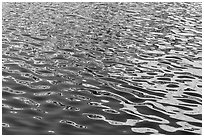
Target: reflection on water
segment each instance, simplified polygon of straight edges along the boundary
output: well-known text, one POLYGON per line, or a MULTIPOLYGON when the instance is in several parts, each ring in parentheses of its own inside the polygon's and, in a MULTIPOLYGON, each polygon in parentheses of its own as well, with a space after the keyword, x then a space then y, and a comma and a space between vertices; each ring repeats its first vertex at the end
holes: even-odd
POLYGON ((3 85, 2 90, 3 98, 3 134, 181 134, 201 134, 202 120, 202 114, 201 110, 202 104, 202 70, 201 66, 202 50, 202 38, 201 3, 3 3, 2 50, 2 77, 3 85))

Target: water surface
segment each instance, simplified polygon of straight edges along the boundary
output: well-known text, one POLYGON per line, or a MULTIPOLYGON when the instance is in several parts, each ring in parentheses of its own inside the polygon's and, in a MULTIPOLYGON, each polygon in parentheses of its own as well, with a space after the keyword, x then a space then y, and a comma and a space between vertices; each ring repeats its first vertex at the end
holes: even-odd
POLYGON ((36 3, 3 3, 2 42, 2 106, 3 134, 53 134, 57 135, 70 134, 110 134, 139 134, 145 135, 149 134, 188 135, 201 134, 202 120, 202 54, 202 22, 201 3, 36 3))

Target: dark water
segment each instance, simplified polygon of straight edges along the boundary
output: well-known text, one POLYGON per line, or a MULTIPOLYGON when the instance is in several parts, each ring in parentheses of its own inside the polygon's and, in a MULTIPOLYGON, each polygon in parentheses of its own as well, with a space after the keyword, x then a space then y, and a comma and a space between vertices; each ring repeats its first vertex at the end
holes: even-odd
POLYGON ((202 70, 201 66, 202 50, 202 22, 201 3, 3 3, 2 50, 2 79, 3 129, 3 134, 127 134, 190 134, 201 134, 202 120, 202 70))

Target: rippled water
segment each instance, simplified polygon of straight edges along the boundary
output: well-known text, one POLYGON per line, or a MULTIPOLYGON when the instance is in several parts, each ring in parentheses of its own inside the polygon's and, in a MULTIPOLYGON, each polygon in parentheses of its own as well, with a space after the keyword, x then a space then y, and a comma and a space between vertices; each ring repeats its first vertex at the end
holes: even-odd
POLYGON ((202 69, 201 65, 202 51, 202 7, 201 3, 3 3, 2 50, 2 77, 3 134, 143 134, 201 134, 202 120, 202 69))

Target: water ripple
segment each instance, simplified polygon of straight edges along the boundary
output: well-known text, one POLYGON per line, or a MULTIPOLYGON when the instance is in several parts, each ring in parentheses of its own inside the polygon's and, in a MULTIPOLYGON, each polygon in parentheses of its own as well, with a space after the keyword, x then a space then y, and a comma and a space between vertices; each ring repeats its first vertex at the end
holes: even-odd
POLYGON ((2 6, 2 128, 3 134, 29 134, 54 135, 81 134, 85 135, 96 134, 129 134, 182 135, 201 134, 202 124, 202 22, 202 3, 186 2, 152 3, 146 2, 142 3, 134 2, 97 3, 51 2, 10 3, 4 2, 2 6))

